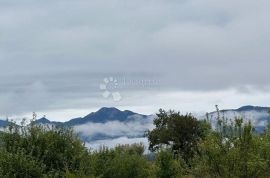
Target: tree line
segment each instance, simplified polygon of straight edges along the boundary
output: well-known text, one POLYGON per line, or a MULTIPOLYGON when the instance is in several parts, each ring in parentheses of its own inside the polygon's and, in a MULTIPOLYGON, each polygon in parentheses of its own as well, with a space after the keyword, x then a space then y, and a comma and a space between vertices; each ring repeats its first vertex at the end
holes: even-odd
POLYGON ((270 126, 262 133, 255 133, 252 124, 249 122, 245 123, 242 118, 236 118, 232 121, 217 116, 217 126, 212 129, 208 120, 199 120, 190 114, 182 115, 181 113, 173 111, 167 111, 160 109, 154 120, 154 129, 145 133, 149 141, 149 148, 145 148, 143 144, 121 145, 111 149, 103 147, 97 150, 89 150, 74 132, 71 128, 38 125, 33 122, 28 126, 23 123, 19 125, 12 123, 0 134, 0 177, 7 178, 78 178, 183 178, 199 178, 203 177, 210 178, 265 178, 270 176, 270 126), (145 149, 149 149, 151 153, 145 154, 145 149))

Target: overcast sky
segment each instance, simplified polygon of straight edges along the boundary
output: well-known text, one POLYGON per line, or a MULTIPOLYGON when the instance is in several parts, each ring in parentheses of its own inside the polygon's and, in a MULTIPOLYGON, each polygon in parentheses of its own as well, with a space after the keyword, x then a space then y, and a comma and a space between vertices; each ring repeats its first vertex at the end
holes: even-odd
POLYGON ((10 116, 14 117, 31 116, 31 112, 35 111, 40 115, 46 114, 48 118, 55 120, 62 120, 85 115, 103 106, 113 106, 123 109, 128 109, 147 114, 155 113, 160 107, 167 109, 171 108, 185 112, 204 112, 213 110, 215 104, 219 104, 222 108, 233 108, 248 104, 268 106, 270 101, 270 82, 269 77, 270 57, 270 20, 270 0, 166 0, 51 0, 44 1, 38 0, 19 1, 1 0, 0 7, 0 117, 10 116))

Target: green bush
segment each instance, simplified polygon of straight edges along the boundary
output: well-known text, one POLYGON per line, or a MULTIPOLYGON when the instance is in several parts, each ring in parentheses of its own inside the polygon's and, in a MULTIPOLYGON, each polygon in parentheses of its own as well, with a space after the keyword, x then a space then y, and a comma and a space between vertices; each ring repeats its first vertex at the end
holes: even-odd
POLYGON ((90 153, 88 160, 92 160, 89 167, 93 167, 89 169, 95 170, 95 176, 105 178, 145 178, 150 176, 150 163, 145 159, 143 155, 144 149, 143 145, 137 144, 132 145, 126 145, 118 146, 113 149, 109 149, 105 147, 100 148, 100 150, 96 151, 90 153))
POLYGON ((86 154, 87 156, 87 150, 73 132, 72 130, 65 128, 56 128, 54 127, 50 128, 46 127, 46 128, 39 125, 31 125, 28 127, 22 127, 14 124, 9 127, 7 132, 1 134, 2 148, 10 157, 24 154, 28 160, 29 159, 33 160, 38 163, 35 165, 43 165, 42 170, 44 174, 55 177, 60 177, 64 175, 67 170, 72 173, 74 173, 80 169, 80 164, 86 154))
MULTIPOLYGON (((266 144, 265 143, 264 135, 254 135, 252 132, 252 127, 250 123, 242 126, 240 126, 242 131, 241 131, 240 135, 236 136, 229 137, 225 137, 226 134, 222 134, 213 132, 207 137, 207 139, 200 144, 201 154, 197 158, 194 165, 192 173, 197 177, 220 177, 224 178, 237 177, 242 178, 247 177, 258 178, 262 177, 266 177, 270 175, 269 168, 269 157, 267 158, 269 152, 265 152, 264 156, 262 156, 261 151, 267 145, 269 145, 270 141, 266 144)), ((236 135, 235 133, 230 135, 236 135)))
POLYGON ((1 149, 0 152, 0 174, 2 178, 36 178, 43 177, 44 169, 45 171, 45 166, 36 160, 32 157, 26 154, 23 150, 19 150, 15 153, 10 153, 6 151, 1 149))
POLYGON ((156 177, 159 178, 176 178, 180 177, 183 171, 179 160, 173 159, 173 155, 171 151, 167 150, 161 150, 157 155, 157 157, 155 163, 157 168, 156 173, 156 177))

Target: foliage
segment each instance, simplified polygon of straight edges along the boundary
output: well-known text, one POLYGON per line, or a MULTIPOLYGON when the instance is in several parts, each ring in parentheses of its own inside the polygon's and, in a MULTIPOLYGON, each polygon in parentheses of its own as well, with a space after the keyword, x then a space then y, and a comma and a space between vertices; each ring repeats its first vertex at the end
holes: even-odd
POLYGON ((94 167, 95 172, 94 176, 98 177, 111 178, 120 178, 118 177, 125 178, 145 178, 150 176, 150 164, 143 155, 144 150, 144 146, 140 144, 134 144, 132 145, 124 145, 118 146, 113 149, 109 149, 105 147, 101 147, 100 149, 89 154, 89 159, 94 167))
POLYGON ((154 121, 155 128, 151 131, 148 131, 147 135, 150 143, 149 148, 152 151, 156 151, 164 147, 171 147, 174 153, 182 155, 183 159, 187 162, 190 160, 197 151, 197 147, 198 143, 204 136, 207 128, 205 122, 199 122, 196 118, 189 114, 185 115, 182 115, 178 112, 171 111, 167 112, 164 110, 160 109, 158 114, 154 121))
POLYGON ((121 178, 197 178, 205 177, 226 178, 265 178, 270 176, 270 125, 263 134, 253 133, 253 128, 251 122, 244 122, 244 118, 237 118, 233 121, 228 122, 227 118, 217 118, 218 125, 215 129, 211 129, 208 121, 199 121, 194 117, 190 115, 182 115, 172 111, 166 112, 161 109, 154 121, 155 128, 147 133, 150 144, 150 149, 155 152, 145 155, 146 151, 143 144, 124 145, 120 145, 114 148, 101 147, 99 150, 88 150, 71 129, 66 128, 36 125, 32 123, 29 125, 22 124, 21 126, 11 123, 5 132, 0 132, 0 177, 7 178, 47 178, 51 177, 58 178, 121 178))
POLYGON ((52 176, 59 176, 63 175, 66 170, 71 172, 75 172, 79 168, 79 164, 84 155, 88 152, 84 147, 79 139, 75 135, 72 130, 66 128, 44 127, 37 125, 31 125, 28 127, 24 127, 13 124, 9 126, 7 133, 2 134, 3 148, 9 153, 15 155, 22 152, 29 157, 44 165, 44 169, 43 172, 48 174, 52 176))
POLYGON ((14 177, 19 178, 23 177, 32 178, 43 177, 44 167, 44 166, 32 157, 26 154, 25 154, 23 150, 19 150, 15 153, 13 153, 13 154, 1 149, 0 154, 0 174, 2 178, 7 178, 14 177))
POLYGON ((236 126, 243 132, 239 132, 238 128, 235 132, 241 133, 239 135, 235 136, 234 132, 231 137, 224 137, 228 134, 216 132, 211 132, 204 141, 201 142, 199 146, 200 150, 200 155, 193 161, 195 162, 192 173, 198 177, 220 177, 224 178, 237 177, 242 178, 269 177, 266 175, 270 175, 269 168, 269 157, 267 158, 268 153, 265 148, 270 142, 266 143, 265 134, 261 135, 256 135, 252 133, 252 127, 250 123, 245 124, 243 125, 236 122, 236 126), (262 150, 265 150, 264 155, 262 150))
POLYGON ((183 169, 182 171, 181 165, 179 161, 174 159, 173 158, 172 154, 170 150, 160 150, 160 151, 157 156, 155 163, 157 167, 156 176, 158 178, 175 178, 180 177, 180 174, 181 176, 183 169))

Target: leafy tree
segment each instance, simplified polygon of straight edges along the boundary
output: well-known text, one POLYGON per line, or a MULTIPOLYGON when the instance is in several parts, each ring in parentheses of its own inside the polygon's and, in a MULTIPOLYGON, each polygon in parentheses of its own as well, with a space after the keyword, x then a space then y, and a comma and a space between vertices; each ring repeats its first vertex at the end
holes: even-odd
POLYGON ((152 131, 148 131, 146 135, 147 135, 150 143, 149 149, 152 151, 156 151, 164 147, 171 147, 175 154, 181 154, 185 161, 187 162, 193 157, 197 150, 197 146, 199 141, 204 137, 205 133, 205 129, 207 129, 205 122, 198 121, 196 118, 189 114, 185 115, 182 115, 178 112, 171 111, 167 112, 164 110, 160 109, 158 115, 157 113, 157 118, 154 119, 154 123, 155 127, 152 131))

